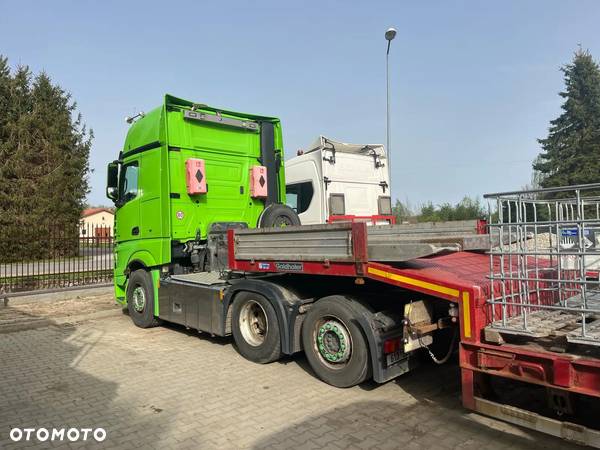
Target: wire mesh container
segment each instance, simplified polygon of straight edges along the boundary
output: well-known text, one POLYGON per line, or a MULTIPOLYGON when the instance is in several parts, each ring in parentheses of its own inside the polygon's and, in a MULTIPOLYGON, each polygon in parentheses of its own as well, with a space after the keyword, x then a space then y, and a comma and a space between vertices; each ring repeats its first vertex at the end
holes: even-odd
POLYGON ((600 183, 576 186, 490 194, 483 196, 489 201, 490 252, 489 297, 490 328, 501 333, 534 337, 565 336, 568 343, 600 345, 600 183))

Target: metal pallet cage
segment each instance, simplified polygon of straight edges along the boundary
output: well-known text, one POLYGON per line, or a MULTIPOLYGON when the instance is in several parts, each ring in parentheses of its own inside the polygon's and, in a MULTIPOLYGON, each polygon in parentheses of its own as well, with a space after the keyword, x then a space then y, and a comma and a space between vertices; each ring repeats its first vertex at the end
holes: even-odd
POLYGON ((490 256, 489 294, 488 299, 490 319, 488 329, 504 335, 517 335, 538 338, 548 337, 566 340, 566 343, 600 346, 600 183, 559 188, 553 188, 490 194, 483 196, 489 200, 490 256))

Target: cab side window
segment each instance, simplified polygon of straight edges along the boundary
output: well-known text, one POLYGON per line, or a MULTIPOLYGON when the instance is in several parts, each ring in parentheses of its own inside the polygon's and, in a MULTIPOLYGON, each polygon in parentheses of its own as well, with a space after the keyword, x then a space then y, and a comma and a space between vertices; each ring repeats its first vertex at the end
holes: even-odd
POLYGON ((138 193, 138 176, 139 170, 138 163, 137 162, 123 166, 123 169, 120 186, 120 192, 119 199, 124 203, 128 202, 136 197, 138 193))
POLYGON ((286 186, 286 204, 297 212, 296 213, 300 214, 306 211, 309 207, 313 197, 314 190, 311 182, 304 182, 300 183, 295 183, 286 186))

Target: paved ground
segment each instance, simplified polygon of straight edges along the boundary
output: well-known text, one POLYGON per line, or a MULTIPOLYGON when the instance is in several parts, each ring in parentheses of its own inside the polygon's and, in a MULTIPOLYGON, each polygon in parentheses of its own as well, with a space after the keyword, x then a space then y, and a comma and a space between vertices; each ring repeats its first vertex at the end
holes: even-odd
MULTIPOLYGON (((315 379, 302 356, 267 365, 257 365, 245 360, 237 354, 229 339, 218 339, 172 327, 163 327, 147 330, 137 329, 113 302, 110 291, 97 290, 78 294, 61 294, 45 301, 30 299, 12 299, 7 308, 0 308, 0 448, 22 448, 24 443, 15 444, 8 439, 12 427, 106 428, 106 441, 69 444, 69 447, 190 449, 283 448, 375 448, 379 449, 460 448, 575 448, 561 441, 471 413, 460 407, 457 365, 427 366, 385 385, 368 384, 345 390, 333 388, 315 379)), ((30 448, 46 448, 51 445, 29 442, 30 448)))

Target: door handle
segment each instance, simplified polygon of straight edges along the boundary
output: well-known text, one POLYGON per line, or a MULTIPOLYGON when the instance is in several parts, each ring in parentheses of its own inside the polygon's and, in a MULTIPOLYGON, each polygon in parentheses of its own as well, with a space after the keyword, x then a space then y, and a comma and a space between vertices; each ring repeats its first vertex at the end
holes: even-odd
POLYGON ((131 233, 133 235, 139 235, 139 228, 140 227, 136 226, 132 228, 131 233))

